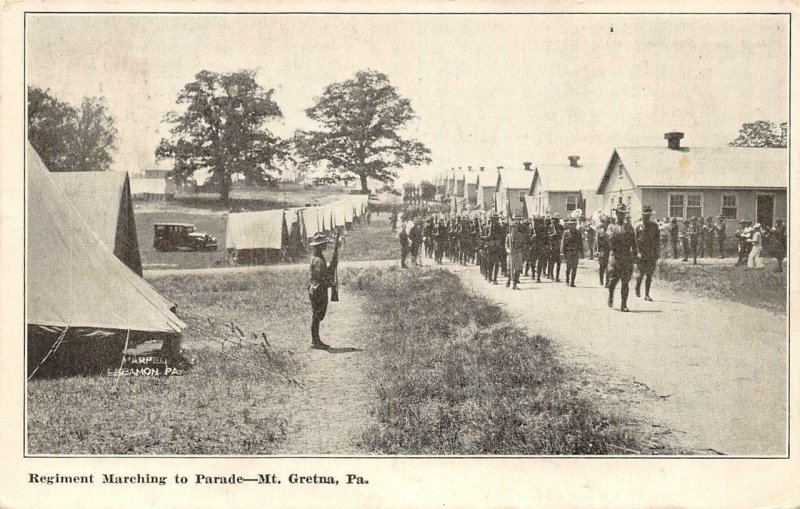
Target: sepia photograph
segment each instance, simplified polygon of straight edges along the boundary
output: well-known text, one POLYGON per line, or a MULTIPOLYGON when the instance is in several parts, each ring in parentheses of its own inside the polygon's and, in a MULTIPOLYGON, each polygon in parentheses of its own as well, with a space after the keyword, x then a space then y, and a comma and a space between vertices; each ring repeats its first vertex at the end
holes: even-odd
MULTIPOLYGON (((5 360, 24 366, 24 457, 506 457, 789 458, 789 435, 790 14, 785 13, 344 13, 27 12, 24 16, 24 80, 14 85, 24 97, 24 136, 9 147, 24 153, 24 356, 5 360)), ((367 484, 367 475, 309 472, 284 483, 367 484)), ((62 481, 36 475, 25 482, 62 481)), ((196 483, 223 483, 211 475, 196 483)))

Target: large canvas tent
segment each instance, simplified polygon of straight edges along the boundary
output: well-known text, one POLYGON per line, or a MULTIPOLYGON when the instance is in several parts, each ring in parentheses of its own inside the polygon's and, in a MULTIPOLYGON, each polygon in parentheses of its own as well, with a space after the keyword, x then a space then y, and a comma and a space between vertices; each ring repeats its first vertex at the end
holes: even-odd
MULTIPOLYGON (((27 150, 27 205, 26 322, 28 326, 28 356, 29 370, 47 358, 47 349, 55 345, 54 336, 64 338, 68 331, 84 330, 83 334, 70 336, 70 340, 77 339, 101 338, 99 345, 111 345, 111 338, 125 336, 118 331, 140 334, 173 335, 182 331, 186 326, 173 312, 174 304, 159 293, 112 254, 56 185, 41 159, 29 144, 27 150)), ((92 349, 87 361, 91 362, 108 352, 92 349)))
POLYGON ((274 249, 281 250, 284 246, 284 241, 288 236, 288 230, 283 210, 267 210, 267 211, 233 213, 228 216, 226 239, 226 248, 231 249, 241 250, 256 249, 274 249))
POLYGON ((59 172, 49 174, 73 207, 87 223, 100 240, 113 254, 138 275, 142 276, 142 268, 133 210, 129 178, 126 172, 104 171, 106 172, 59 172))

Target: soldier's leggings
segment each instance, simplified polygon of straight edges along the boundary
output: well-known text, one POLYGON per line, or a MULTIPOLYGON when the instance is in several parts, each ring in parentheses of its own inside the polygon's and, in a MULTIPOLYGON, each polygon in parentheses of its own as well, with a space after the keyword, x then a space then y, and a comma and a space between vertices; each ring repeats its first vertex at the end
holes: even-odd
POLYGON ((536 259, 536 273, 535 275, 537 282, 541 282, 541 278, 542 274, 545 270, 547 263, 548 257, 547 259, 547 254, 543 252, 539 252, 536 259))
POLYGON ((682 259, 687 262, 690 251, 689 246, 689 239, 685 237, 683 238, 682 239, 682 245, 684 258, 682 259))
POLYGON ((607 272, 609 257, 608 253, 603 253, 601 252, 598 258, 599 264, 599 275, 600 283, 602 284, 608 280, 603 278, 606 277, 607 279, 607 272))
POLYGON ((565 258, 566 258, 566 282, 571 285, 574 284, 578 266, 579 262, 579 256, 578 252, 573 254, 567 254, 565 258))
POLYGON ((671 240, 671 244, 673 253, 673 257, 674 259, 678 259, 678 242, 677 238, 672 238, 671 240))

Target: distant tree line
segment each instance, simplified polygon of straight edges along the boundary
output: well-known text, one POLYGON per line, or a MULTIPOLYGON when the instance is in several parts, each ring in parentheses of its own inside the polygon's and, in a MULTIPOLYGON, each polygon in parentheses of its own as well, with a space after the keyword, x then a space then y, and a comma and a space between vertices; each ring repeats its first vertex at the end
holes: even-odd
POLYGON ((28 87, 28 139, 40 155, 50 171, 58 172, 69 171, 107 171, 112 163, 117 133, 113 118, 109 115, 107 104, 103 98, 85 97, 78 108, 51 95, 49 91, 36 87, 28 87))
POLYGON ((777 126, 774 122, 762 120, 743 124, 739 132, 739 136, 728 144, 729 146, 740 147, 784 148, 788 147, 788 123, 784 122, 777 126))

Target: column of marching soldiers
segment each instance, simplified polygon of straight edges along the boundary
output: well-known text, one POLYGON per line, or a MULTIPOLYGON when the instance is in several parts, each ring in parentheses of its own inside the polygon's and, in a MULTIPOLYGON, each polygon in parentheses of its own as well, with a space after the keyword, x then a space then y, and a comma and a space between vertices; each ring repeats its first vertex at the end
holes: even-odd
MULTIPOLYGON (((645 286, 644 299, 651 302, 650 286, 659 256, 669 256, 670 247, 673 259, 683 255, 682 261, 696 264, 698 256, 724 258, 726 235, 725 217, 683 220, 683 228, 679 228, 677 218, 652 219, 653 211, 649 206, 643 207, 641 219, 634 224, 624 204, 619 204, 611 217, 598 212, 588 220, 579 208, 563 219, 557 214, 524 218, 516 214, 509 219, 497 214, 474 216, 434 212, 427 207, 408 207, 401 214, 403 224, 409 222, 410 228, 401 227, 399 235, 401 250, 401 266, 405 267, 408 254, 417 265, 421 248, 427 257, 440 264, 445 260, 462 265, 477 264, 485 280, 498 285, 498 276, 503 278, 507 287, 517 290, 521 277, 529 277, 538 284, 544 278, 553 282, 561 282, 563 264, 564 285, 574 287, 579 259, 588 255, 589 259, 597 258, 599 284, 609 289, 608 306, 613 307, 615 285, 620 284, 621 310, 627 311, 628 287, 636 266, 635 294, 640 298, 643 281, 645 286)), ((738 246, 737 266, 746 265, 753 268, 762 268, 761 249, 764 235, 774 244, 771 253, 779 261, 776 270, 781 271, 786 247, 786 225, 779 218, 775 227, 762 232, 759 225, 742 219, 734 236, 738 246)), ((394 232, 399 216, 392 212, 390 223, 394 232)))

